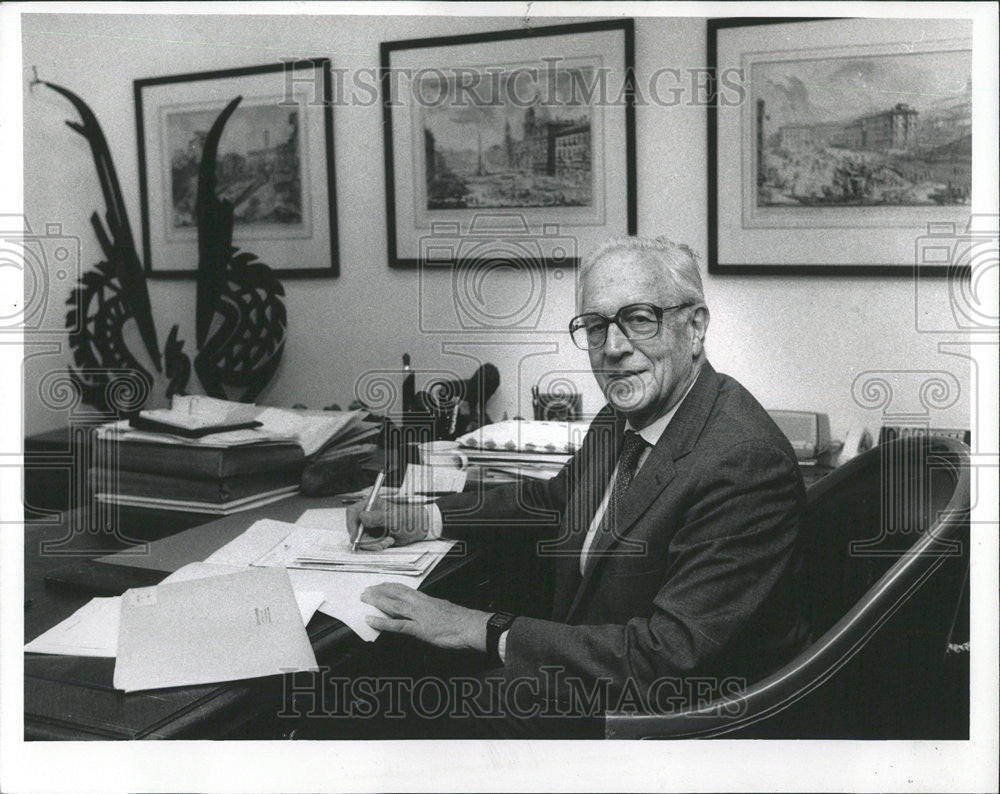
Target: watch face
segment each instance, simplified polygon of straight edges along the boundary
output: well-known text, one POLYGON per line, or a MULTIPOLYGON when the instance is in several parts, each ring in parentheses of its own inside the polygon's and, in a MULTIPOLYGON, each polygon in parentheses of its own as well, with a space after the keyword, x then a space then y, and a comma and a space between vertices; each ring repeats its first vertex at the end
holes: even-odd
POLYGON ((514 616, 507 613, 496 613, 488 620, 488 625, 495 627, 502 627, 507 625, 512 622, 513 622, 514 616))

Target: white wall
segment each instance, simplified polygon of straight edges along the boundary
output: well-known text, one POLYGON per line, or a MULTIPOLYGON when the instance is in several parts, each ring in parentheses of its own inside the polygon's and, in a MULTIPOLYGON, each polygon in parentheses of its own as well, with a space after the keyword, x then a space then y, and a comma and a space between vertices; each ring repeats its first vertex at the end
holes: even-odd
MULTIPOLYGON (((419 333, 417 272, 387 267, 381 107, 336 106, 334 124, 341 277, 335 280, 285 280, 290 333, 282 367, 260 401, 278 405, 349 403, 358 380, 371 369, 395 369, 406 350, 419 369, 454 370, 468 377, 479 358, 496 363, 502 374, 502 387, 490 406, 493 416, 530 414, 530 386, 546 373, 568 369, 584 393, 586 412, 598 409, 602 398, 587 373, 587 358, 560 332, 531 337, 533 351, 557 350, 525 359, 526 340, 478 334, 455 339, 419 333), (442 352, 442 343, 471 343, 463 355, 442 352)), ((712 314, 708 353, 716 368, 740 379, 769 408, 822 410, 830 415, 835 437, 856 424, 878 425, 882 410, 862 407, 852 396, 852 381, 864 370, 944 371, 955 375, 964 393, 950 406, 929 413, 935 426, 969 426, 966 360, 937 351, 942 337, 916 332, 915 285, 907 278, 705 276, 705 287, 712 314)), ((377 68, 380 41, 517 28, 518 19, 196 16, 29 15, 23 18, 24 85, 36 65, 42 78, 72 88, 91 105, 103 127, 113 153, 134 233, 140 235, 139 195, 132 81, 137 78, 268 63, 284 57, 330 56, 335 67, 377 68)), ((703 107, 637 107, 638 214, 640 234, 665 234, 704 253, 707 243, 706 113, 703 107)), ((74 112, 60 97, 39 88, 24 95, 25 212, 34 230, 53 222, 81 238, 85 266, 101 258, 87 217, 103 207, 91 158, 83 140, 62 125, 74 112)), ((635 63, 640 76, 663 66, 695 67, 705 63, 705 19, 638 19, 635 63)), ((162 346, 171 325, 179 322, 188 355, 194 355, 194 281, 151 281, 149 287, 162 346)), ((70 356, 28 347, 25 369, 25 423, 28 434, 66 423, 65 414, 45 408, 37 393, 43 373, 66 366, 70 356)), ((573 312, 573 286, 550 281, 542 320, 547 327, 562 328, 573 312)), ((920 292, 921 326, 953 327, 942 281, 920 292)), ((922 409, 916 391, 924 374, 891 376, 903 391, 890 410, 922 409)), ((48 308, 51 318, 61 316, 70 284, 52 282, 48 308)), ((434 273, 429 286, 447 296, 450 274, 434 273)), ((517 280, 497 278, 491 289, 517 289, 517 280)))

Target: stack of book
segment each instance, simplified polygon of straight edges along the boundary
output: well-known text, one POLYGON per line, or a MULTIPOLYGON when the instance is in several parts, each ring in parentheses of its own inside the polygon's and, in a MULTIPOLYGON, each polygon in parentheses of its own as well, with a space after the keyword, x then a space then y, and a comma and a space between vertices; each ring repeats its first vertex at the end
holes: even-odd
POLYGON ((144 411, 132 419, 105 425, 96 434, 103 442, 96 464, 89 471, 90 487, 97 500, 135 507, 224 515, 256 507, 288 497, 298 490, 302 471, 308 461, 325 454, 349 454, 380 430, 377 424, 363 421, 363 412, 303 411, 256 407, 202 397, 175 397, 171 409, 144 411))

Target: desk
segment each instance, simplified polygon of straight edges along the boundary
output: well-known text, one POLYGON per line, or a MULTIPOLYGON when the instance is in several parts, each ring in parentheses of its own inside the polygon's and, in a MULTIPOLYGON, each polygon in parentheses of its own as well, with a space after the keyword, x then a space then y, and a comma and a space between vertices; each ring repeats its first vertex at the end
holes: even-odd
MULTIPOLYGON (((284 702, 284 681, 278 676, 208 685, 126 694, 112 688, 114 659, 25 654, 24 685, 25 739, 53 740, 169 738, 275 738, 291 736, 289 721, 276 717, 284 702)), ((29 524, 25 531, 25 600, 25 642, 30 641, 86 603, 91 596, 46 586, 45 574, 74 559, 95 557, 128 545, 105 534, 78 533, 53 553, 41 553, 42 543, 63 539, 76 516, 68 512, 58 525, 29 524)), ((366 643, 338 621, 318 612, 306 627, 320 666, 346 676, 355 670, 378 673, 376 643, 366 643)), ((486 584, 481 553, 467 546, 463 556, 453 552, 438 564, 420 589, 473 606, 483 603, 486 584)), ((305 509, 333 505, 335 500, 294 497, 281 502, 213 521, 192 531, 236 535, 256 519, 267 517, 293 522, 305 509)), ((174 533, 198 520, 181 515, 170 528, 174 533)), ((132 512, 133 522, 141 518, 132 512)))

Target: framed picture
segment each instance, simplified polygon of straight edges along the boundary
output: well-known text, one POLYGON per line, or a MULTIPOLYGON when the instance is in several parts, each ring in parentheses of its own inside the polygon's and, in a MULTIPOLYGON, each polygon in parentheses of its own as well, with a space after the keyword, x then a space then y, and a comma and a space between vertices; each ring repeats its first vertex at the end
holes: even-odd
POLYGON ((469 35, 388 42, 381 44, 381 82, 384 116, 389 265, 398 266, 446 266, 501 262, 511 267, 576 265, 580 251, 612 235, 636 233, 635 150, 633 91, 634 21, 614 20, 469 35))
POLYGON ((920 237, 947 227, 961 233, 971 216, 972 151, 971 147, 972 21, 941 19, 767 19, 716 19, 708 21, 708 65, 714 80, 708 117, 709 271, 715 273, 830 273, 911 275, 918 265, 922 274, 946 274, 948 266, 919 261, 920 237))
POLYGON ((330 60, 318 58, 261 66, 142 79, 134 81, 145 266, 149 276, 191 278, 197 273, 198 255, 195 204, 202 143, 221 110, 236 96, 243 98, 225 127, 218 149, 216 193, 234 201, 234 247, 254 253, 280 276, 339 276, 334 173, 330 60))

